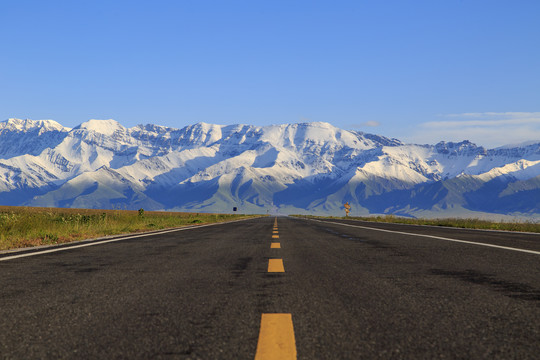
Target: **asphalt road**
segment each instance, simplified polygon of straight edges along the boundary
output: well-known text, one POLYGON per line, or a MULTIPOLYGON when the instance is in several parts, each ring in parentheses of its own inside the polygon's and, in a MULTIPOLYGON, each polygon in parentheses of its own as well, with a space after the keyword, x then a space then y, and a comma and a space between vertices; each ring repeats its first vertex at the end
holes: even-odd
POLYGON ((540 352, 540 253, 522 252, 518 249, 540 252, 540 235, 532 235, 343 221, 344 224, 281 217, 277 219, 280 239, 272 239, 274 218, 262 218, 143 237, 56 252, 0 261, 0 357, 20 359, 55 358, 128 359, 149 358, 202 359, 255 359, 262 314, 291 313, 298 359, 538 359, 540 352), (285 272, 268 273, 269 259, 282 258, 285 272), (514 248, 518 250, 455 242, 440 237, 514 248), (271 242, 280 242, 281 248, 270 248, 271 242), (363 228, 372 227, 393 232, 363 228))

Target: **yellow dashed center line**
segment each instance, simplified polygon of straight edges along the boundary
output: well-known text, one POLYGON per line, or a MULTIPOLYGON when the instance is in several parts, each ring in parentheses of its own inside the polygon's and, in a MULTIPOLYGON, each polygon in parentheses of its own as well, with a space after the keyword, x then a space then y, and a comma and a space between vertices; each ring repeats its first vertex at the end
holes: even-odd
MULTIPOLYGON (((262 313, 261 324, 255 359, 256 360, 291 360, 297 358, 296 347, 291 313, 276 313, 266 314, 262 313)), ((268 273, 285 273, 283 259, 279 259, 269 259, 268 268, 268 273)), ((275 218, 273 229, 272 239, 279 239, 279 234, 277 222, 277 218, 275 218)), ((271 242, 271 249, 281 249, 281 242, 271 242)))
POLYGON ((297 357, 292 316, 291 314, 271 313, 273 314, 262 314, 260 331, 255 360, 283 360, 296 359, 297 357))
POLYGON ((282 259, 269 259, 268 268, 268 272, 285 272, 284 268, 283 261, 282 259))

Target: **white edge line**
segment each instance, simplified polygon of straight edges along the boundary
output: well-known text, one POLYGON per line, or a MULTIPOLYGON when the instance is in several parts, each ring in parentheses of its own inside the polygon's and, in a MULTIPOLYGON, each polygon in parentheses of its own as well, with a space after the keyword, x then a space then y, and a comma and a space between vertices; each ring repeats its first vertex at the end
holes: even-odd
POLYGON ((402 223, 397 222, 377 221, 359 220, 353 219, 349 219, 349 221, 369 222, 378 224, 401 225, 411 227, 418 226, 430 228, 443 229, 448 229, 461 230, 483 232, 492 232, 504 234, 514 233, 532 235, 540 236, 539 232, 524 231, 504 230, 491 229, 477 228, 472 228, 447 226, 433 225, 420 224, 402 223))
MULTIPOLYGON (((149 233, 117 238, 108 240, 98 240, 88 243, 77 245, 61 247, 52 249, 21 254, 3 257, 0 258, 0 261, 6 261, 26 257, 39 255, 56 252, 98 245, 132 239, 151 236, 164 234, 174 232, 187 230, 198 229, 204 227, 212 226, 231 223, 249 220, 254 218, 246 218, 248 219, 243 219, 224 222, 213 223, 194 226, 172 229, 149 233)), ((32 248, 27 248, 30 250, 32 248)))
POLYGON ((405 235, 422 237, 435 239, 454 242, 463 243, 482 246, 502 249, 540 255, 539 251, 528 250, 510 247, 491 244, 475 242, 463 240, 442 237, 431 235, 411 233, 391 230, 368 227, 359 225, 355 225, 342 223, 329 221, 325 221, 314 219, 308 219, 308 220, 334 224, 345 226, 360 228, 378 231, 399 234, 405 235))

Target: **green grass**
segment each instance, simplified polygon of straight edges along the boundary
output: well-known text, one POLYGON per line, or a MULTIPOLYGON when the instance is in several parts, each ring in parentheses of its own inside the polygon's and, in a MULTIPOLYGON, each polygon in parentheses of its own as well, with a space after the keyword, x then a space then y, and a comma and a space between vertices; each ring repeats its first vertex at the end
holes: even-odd
POLYGON ((475 229, 498 230, 508 231, 531 232, 540 233, 540 224, 535 222, 494 222, 471 218, 453 218, 431 219, 422 219, 399 217, 390 215, 384 216, 362 217, 335 217, 313 216, 307 216, 297 215, 300 217, 322 218, 343 219, 357 220, 373 222, 398 223, 402 224, 425 225, 475 229))
POLYGON ((171 228, 197 224, 211 223, 251 217, 247 215, 165 212, 136 211, 47 208, 14 207, 0 206, 0 250, 64 243, 85 239, 113 235, 171 228))

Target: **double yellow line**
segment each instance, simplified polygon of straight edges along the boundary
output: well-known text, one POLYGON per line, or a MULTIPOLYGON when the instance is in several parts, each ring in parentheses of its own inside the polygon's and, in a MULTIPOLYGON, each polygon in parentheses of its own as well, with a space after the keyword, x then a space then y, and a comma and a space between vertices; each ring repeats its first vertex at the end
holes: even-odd
MULTIPOLYGON (((291 313, 263 313, 261 319, 261 324, 255 360, 291 360, 297 358, 296 347, 291 313)), ((268 263, 268 273, 283 273, 285 272, 282 258, 271 258, 268 263)), ((279 239, 279 233, 277 220, 276 216, 273 228, 271 249, 281 249, 281 242, 274 242, 274 239, 279 239)))

